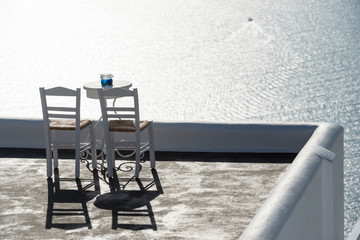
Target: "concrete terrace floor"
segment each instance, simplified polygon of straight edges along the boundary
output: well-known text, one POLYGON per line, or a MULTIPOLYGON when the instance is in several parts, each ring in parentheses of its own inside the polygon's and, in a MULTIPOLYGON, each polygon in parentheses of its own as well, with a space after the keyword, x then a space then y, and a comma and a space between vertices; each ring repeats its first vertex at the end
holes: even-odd
POLYGON ((70 151, 61 153, 59 167, 52 178, 46 179, 45 151, 28 149, 0 149, 0 239, 175 239, 238 239, 271 191, 279 178, 295 157, 295 154, 240 154, 157 152, 157 163, 156 170, 150 170, 148 161, 142 164, 143 168, 137 181, 133 177, 132 163, 116 161, 117 166, 124 163, 116 173, 114 178, 109 181, 101 170, 91 172, 86 161, 81 164, 81 175, 79 180, 74 179, 74 162, 70 151))

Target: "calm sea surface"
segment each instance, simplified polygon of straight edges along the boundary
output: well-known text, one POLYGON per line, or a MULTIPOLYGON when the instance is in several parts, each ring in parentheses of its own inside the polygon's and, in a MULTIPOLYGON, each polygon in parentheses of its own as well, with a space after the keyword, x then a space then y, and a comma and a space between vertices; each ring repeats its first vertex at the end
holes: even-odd
MULTIPOLYGON (((173 1, 157 0, 81 0, 77 1, 63 0, 1 0, 0 6, 0 78, 2 86, 0 90, 0 117, 24 117, 41 118, 41 113, 38 86, 48 87, 60 85, 74 88, 82 86, 85 82, 98 81, 100 73, 109 72, 115 74, 115 79, 131 81, 139 90, 142 117, 159 120, 234 122, 252 121, 271 122, 333 122, 341 124, 345 129, 345 234, 349 233, 360 215, 360 181, 359 176, 360 120, 360 1, 308 0, 251 1, 233 0, 226 1, 218 0, 173 1)), ((83 91, 82 107, 84 116, 98 118, 100 110, 98 102, 86 98, 83 91)))

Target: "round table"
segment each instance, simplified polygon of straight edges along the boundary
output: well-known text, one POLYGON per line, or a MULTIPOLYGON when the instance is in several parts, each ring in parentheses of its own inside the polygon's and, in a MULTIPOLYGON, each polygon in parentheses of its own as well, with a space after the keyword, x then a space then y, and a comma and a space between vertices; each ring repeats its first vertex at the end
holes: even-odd
POLYGON ((87 93, 87 97, 93 99, 98 99, 98 94, 97 90, 103 88, 103 89, 112 88, 125 88, 129 89, 132 85, 132 83, 127 81, 120 81, 114 80, 113 83, 113 85, 109 86, 102 86, 100 81, 85 83, 83 86, 87 93))

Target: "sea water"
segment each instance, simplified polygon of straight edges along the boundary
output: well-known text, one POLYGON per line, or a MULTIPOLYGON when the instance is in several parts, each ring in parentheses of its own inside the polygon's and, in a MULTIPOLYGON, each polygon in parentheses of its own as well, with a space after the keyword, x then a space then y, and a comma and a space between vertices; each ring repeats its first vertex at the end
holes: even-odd
MULTIPOLYGON (((204 1, 124 0, 120 1, 110 0, 77 1, 63 0, 8 0, 0 2, 0 78, 2 85, 0 89, 0 117, 41 118, 39 87, 65 86, 72 88, 81 87, 85 82, 99 81, 99 74, 106 72, 114 73, 114 80, 129 80, 139 91, 142 118, 157 120, 230 122, 332 122, 341 124, 345 130, 345 234, 349 233, 360 215, 360 182, 359 178, 360 116, 360 2, 356 0, 343 1, 329 0, 286 0, 272 1, 234 0, 224 1, 216 0, 204 1)), ((82 91, 82 116, 98 119, 100 112, 99 102, 88 98, 82 91)))

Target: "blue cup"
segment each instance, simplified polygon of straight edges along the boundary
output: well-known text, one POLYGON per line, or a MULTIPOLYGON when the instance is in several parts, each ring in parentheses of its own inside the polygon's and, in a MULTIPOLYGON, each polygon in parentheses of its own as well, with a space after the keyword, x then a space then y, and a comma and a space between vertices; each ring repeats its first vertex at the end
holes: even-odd
POLYGON ((102 74, 100 75, 101 79, 101 85, 104 86, 111 86, 113 83, 113 75, 111 74, 102 74))

